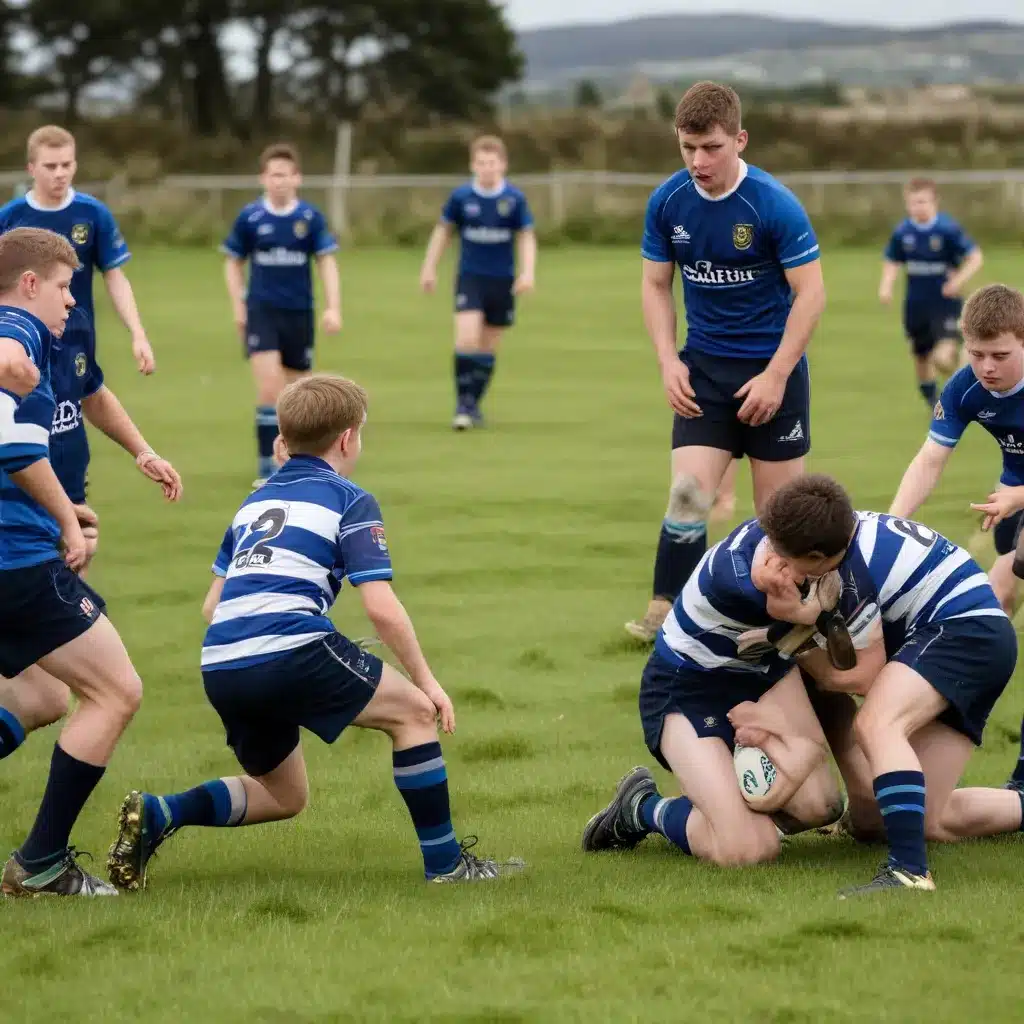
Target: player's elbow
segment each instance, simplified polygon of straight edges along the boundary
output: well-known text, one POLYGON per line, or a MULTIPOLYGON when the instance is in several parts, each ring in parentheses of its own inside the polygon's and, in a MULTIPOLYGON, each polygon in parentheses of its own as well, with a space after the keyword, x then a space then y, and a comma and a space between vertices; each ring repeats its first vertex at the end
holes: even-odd
POLYGON ((398 622, 403 616, 402 606, 388 581, 380 580, 365 583, 357 587, 366 615, 379 633, 398 622))
POLYGON ((25 355, 20 353, 6 358, 0 366, 0 384, 6 389, 22 397, 26 396, 37 387, 40 381, 39 368, 25 355))

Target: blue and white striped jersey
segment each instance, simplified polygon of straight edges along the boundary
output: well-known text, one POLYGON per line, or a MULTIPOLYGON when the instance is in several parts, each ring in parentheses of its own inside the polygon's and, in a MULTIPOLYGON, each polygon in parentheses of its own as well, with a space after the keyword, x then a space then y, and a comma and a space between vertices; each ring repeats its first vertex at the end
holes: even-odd
POLYGON ((10 306, 0 306, 0 337, 13 339, 22 345, 40 372, 40 383, 30 394, 23 398, 0 388, 0 571, 38 564, 58 558, 59 527, 53 517, 11 479, 10 473, 19 471, 48 456, 49 433, 54 414, 54 400, 50 382, 50 360, 52 336, 42 321, 24 310, 10 306))
POLYGON ((327 615, 346 577, 353 585, 392 578, 392 567, 379 507, 374 497, 335 472, 326 462, 314 456, 295 455, 243 503, 226 533, 212 571, 225 578, 222 594, 204 640, 201 665, 204 671, 240 668, 263 662, 336 631, 327 615))

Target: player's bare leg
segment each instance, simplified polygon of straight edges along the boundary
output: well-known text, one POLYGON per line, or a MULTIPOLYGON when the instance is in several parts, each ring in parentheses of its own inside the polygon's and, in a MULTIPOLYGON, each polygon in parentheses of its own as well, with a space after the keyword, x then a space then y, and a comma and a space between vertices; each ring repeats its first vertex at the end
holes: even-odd
POLYGON ((755 513, 759 511, 772 493, 780 487, 803 474, 805 470, 805 459, 802 457, 783 461, 768 461, 750 458, 755 513))
POLYGON ((994 563, 988 573, 989 581, 1005 613, 1012 618, 1016 609, 1018 592, 1018 580, 1013 571, 1013 562, 1014 556, 1012 552, 999 556, 994 563))
POLYGON ((960 346, 956 338, 944 338, 937 342, 931 354, 931 362, 934 370, 946 377, 953 374, 961 364, 960 346))
POLYGON ((735 513, 737 500, 736 495, 736 482, 739 460, 733 459, 726 471, 717 490, 710 517, 712 522, 730 520, 735 513))
POLYGON ((452 423, 452 429, 459 431, 471 429, 474 425, 473 411, 476 405, 474 398, 478 384, 477 366, 481 354, 485 327, 483 310, 467 310, 454 314, 455 340, 456 411, 452 423))
POLYGON ((674 449, 671 458, 672 479, 668 503, 659 538, 651 600, 643 618, 626 623, 625 629, 629 635, 646 643, 654 641, 676 597, 707 549, 707 522, 716 492, 732 461, 731 451, 703 446, 688 446, 674 449))
POLYGON ((258 488, 274 471, 273 444, 278 432, 276 404, 288 381, 287 371, 283 368, 279 351, 259 351, 250 353, 249 359, 256 392, 257 410, 258 475, 253 486, 258 488))
POLYGON ((14 753, 30 733, 58 721, 67 714, 69 703, 69 691, 67 686, 34 664, 12 679, 0 677, 0 760, 14 753))

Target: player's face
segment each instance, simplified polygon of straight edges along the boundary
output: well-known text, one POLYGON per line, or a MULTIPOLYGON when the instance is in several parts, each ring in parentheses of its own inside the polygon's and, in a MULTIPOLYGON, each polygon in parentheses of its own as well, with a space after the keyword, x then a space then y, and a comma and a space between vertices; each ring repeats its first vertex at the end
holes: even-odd
POLYGON ((1019 384, 1024 377, 1024 342, 1010 332, 991 340, 983 341, 965 338, 965 347, 971 367, 978 379, 987 390, 999 392, 1009 391, 1019 384))
POLYGON ((483 189, 495 189, 504 177, 507 167, 507 163, 500 154, 494 151, 484 149, 474 152, 471 162, 471 171, 476 182, 483 189))
POLYGON ((33 179, 33 184, 36 194, 51 202, 59 202, 64 199, 70 187, 77 169, 74 146, 40 146, 36 152, 35 159, 28 164, 28 170, 33 179))
POLYGON ((678 139, 686 167, 697 184, 708 194, 714 196, 724 193, 734 185, 739 172, 739 158, 749 139, 745 130, 734 136, 728 135, 721 126, 717 126, 710 132, 702 134, 678 132, 678 139))
POLYGON ((274 206, 283 207, 294 201, 301 183, 301 175, 294 163, 287 159, 278 158, 269 160, 260 178, 261 184, 267 196, 274 206))
POLYGON ((29 311, 39 318, 54 335, 59 337, 63 334, 70 311, 76 305, 70 290, 73 269, 63 264, 57 264, 46 274, 41 274, 30 271, 23 275, 22 284, 27 299, 31 306, 29 311))
POLYGON ((906 196, 906 207, 908 215, 913 222, 920 224, 926 224, 936 217, 938 211, 937 198, 934 192, 928 189, 910 192, 906 196))
POLYGON ((812 553, 806 556, 796 557, 785 554, 778 547, 773 545, 773 551, 782 560, 794 582, 801 585, 806 579, 816 580, 839 565, 845 552, 835 556, 826 556, 812 553))

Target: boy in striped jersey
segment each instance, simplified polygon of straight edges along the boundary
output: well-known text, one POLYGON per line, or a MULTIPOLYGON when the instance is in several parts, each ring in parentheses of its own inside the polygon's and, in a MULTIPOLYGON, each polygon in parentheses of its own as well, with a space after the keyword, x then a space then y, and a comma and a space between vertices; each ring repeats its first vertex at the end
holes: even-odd
POLYGON ((203 607, 210 625, 201 651, 205 693, 226 726, 227 740, 246 774, 209 781, 189 791, 163 796, 130 792, 121 806, 118 835, 107 860, 112 882, 129 891, 144 887, 148 859, 173 832, 184 826, 237 826, 293 818, 307 805, 308 786, 299 728, 305 728, 332 744, 349 724, 380 730, 392 739, 394 779, 412 817, 429 882, 457 882, 493 879, 523 866, 521 861, 482 860, 469 852, 472 841, 458 842, 451 822, 446 771, 437 733, 437 719, 446 733, 455 731, 454 707, 425 660, 408 615, 391 588, 392 568, 379 507, 374 497, 348 480, 361 453, 361 431, 366 415, 366 392, 351 380, 316 374, 290 384, 277 404, 281 435, 290 457, 280 471, 245 501, 229 527, 214 565, 215 578, 203 607), (341 635, 327 616, 345 578, 355 587, 380 637, 399 659, 412 681, 341 635))

